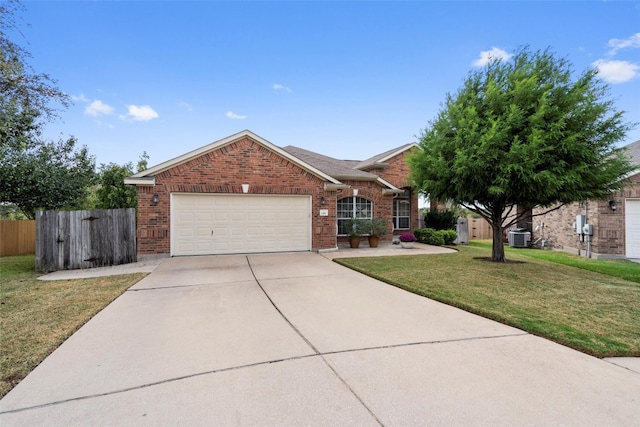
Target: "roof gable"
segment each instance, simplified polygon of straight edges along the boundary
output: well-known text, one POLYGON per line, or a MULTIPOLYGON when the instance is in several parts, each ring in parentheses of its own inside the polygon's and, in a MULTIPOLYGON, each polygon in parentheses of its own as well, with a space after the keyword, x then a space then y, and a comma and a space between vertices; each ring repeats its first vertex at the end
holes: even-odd
POLYGON ((362 161, 358 163, 355 167, 361 170, 367 170, 379 168, 384 168, 388 167, 387 161, 394 157, 398 156, 406 151, 419 146, 414 143, 409 143, 377 155, 370 158, 362 161))
POLYGON ((412 143, 385 152, 364 161, 352 160, 340 160, 297 147, 291 146, 281 148, 272 144, 249 130, 245 130, 238 133, 199 148, 135 174, 125 179, 125 184, 138 185, 155 185, 155 177, 159 174, 235 142, 246 137, 325 181, 325 186, 330 185, 346 187, 340 180, 359 181, 376 181, 382 186, 387 188, 382 191, 393 192, 402 191, 397 188, 377 175, 365 170, 385 167, 383 162, 394 157, 417 145, 412 143))
POLYGON ((210 152, 221 148, 242 138, 247 137, 291 162, 326 181, 336 184, 341 184, 338 180, 300 159, 287 152, 248 130, 243 131, 194 150, 135 174, 125 179, 125 184, 142 185, 153 185, 155 182, 155 176, 163 172, 210 152))

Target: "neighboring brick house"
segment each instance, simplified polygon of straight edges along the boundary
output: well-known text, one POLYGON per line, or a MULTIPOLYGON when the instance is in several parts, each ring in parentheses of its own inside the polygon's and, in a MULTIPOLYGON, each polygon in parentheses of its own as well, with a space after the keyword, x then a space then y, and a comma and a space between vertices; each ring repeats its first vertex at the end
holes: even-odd
POLYGON ((418 228, 418 192, 412 190, 408 182, 409 170, 405 157, 416 144, 407 144, 363 161, 339 160, 293 146, 278 147, 249 131, 243 131, 153 167, 125 179, 125 183, 137 186, 138 214, 137 236, 138 254, 190 255, 325 250, 336 249, 343 236, 343 221, 350 217, 382 218, 388 221, 390 231, 382 240, 390 240, 392 235, 418 228))
MULTIPOLYGON (((533 217, 534 240, 544 235, 548 240, 549 246, 553 249, 558 249, 583 255, 589 255, 596 258, 640 258, 640 171, 636 170, 629 178, 629 185, 621 191, 613 194, 605 200, 589 200, 567 205, 557 210, 544 215, 533 217), (593 235, 587 239, 576 232, 575 224, 577 215, 586 215, 586 222, 593 225, 593 235)), ((632 163, 640 167, 640 140, 625 146, 632 163)), ((541 209, 535 209, 532 214, 544 211, 541 209)))

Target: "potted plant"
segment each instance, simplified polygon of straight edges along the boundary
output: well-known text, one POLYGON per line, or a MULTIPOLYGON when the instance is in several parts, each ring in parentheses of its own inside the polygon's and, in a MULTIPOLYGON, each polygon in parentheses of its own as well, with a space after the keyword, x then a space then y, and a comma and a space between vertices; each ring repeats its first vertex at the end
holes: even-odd
POLYGON ((414 234, 410 233, 402 233, 399 238, 401 247, 406 248, 412 248, 415 241, 417 240, 414 234))
POLYGON ((345 232, 349 235, 350 239, 350 248, 358 248, 363 235, 369 233, 369 221, 363 219, 357 218, 346 220, 344 224, 345 228, 345 232))
POLYGON ((387 221, 381 218, 372 218, 370 225, 370 234, 368 238, 370 247, 374 248, 378 247, 380 236, 386 235, 388 226, 387 221))

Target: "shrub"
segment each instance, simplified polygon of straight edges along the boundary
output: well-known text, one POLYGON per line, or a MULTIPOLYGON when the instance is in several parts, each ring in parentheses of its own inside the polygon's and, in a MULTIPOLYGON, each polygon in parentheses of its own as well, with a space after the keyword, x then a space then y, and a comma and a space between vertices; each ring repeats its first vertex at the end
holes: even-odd
POLYGON ((437 230, 444 230, 455 229, 457 221, 457 216, 455 212, 451 211, 428 211, 424 217, 425 227, 430 228, 437 230))
POLYGON ((368 220, 357 218, 352 218, 354 219, 349 219, 344 222, 344 227, 346 234, 352 237, 365 235, 370 233, 371 229, 371 222, 368 220))
POLYGON ((445 244, 444 235, 440 232, 431 228, 423 228, 415 231, 416 237, 418 242, 437 246, 441 246, 445 244))
POLYGON ((388 225, 387 221, 381 218, 373 218, 371 221, 370 229, 371 228, 370 234, 374 236, 383 236, 388 233, 387 232, 388 225))
POLYGON ((427 237, 428 229, 424 228, 419 228, 421 229, 416 229, 414 233, 416 238, 418 242, 420 242, 424 243, 427 237))
POLYGON ((454 230, 441 230, 437 232, 440 233, 443 237, 445 246, 446 245, 450 245, 454 244, 454 243, 457 238, 457 232, 454 230))

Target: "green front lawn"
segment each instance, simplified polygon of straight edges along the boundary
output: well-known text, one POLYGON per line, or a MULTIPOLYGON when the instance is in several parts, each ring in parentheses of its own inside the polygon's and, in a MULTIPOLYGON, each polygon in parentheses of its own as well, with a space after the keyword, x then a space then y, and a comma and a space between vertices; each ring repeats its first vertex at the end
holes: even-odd
POLYGON ((6 394, 47 356, 75 331, 127 289, 142 278, 146 274, 134 274, 86 279, 54 281, 37 281, 39 274, 35 272, 35 255, 18 256, 0 257, 0 398, 6 394))
MULTIPOLYGON (((600 273, 619 278, 640 283, 640 263, 622 259, 594 259, 559 251, 530 248, 514 248, 508 247, 505 243, 505 253, 508 259, 511 254, 516 254, 549 261, 600 273)), ((469 245, 477 247, 492 248, 492 241, 473 241, 469 245)))
MULTIPOLYGON (((524 330, 598 357, 621 356, 640 356, 640 285, 637 280, 640 275, 640 264, 631 262, 613 263, 609 261, 589 260, 587 264, 599 271, 610 272, 611 275, 540 259, 535 251, 507 250, 508 263, 499 264, 480 259, 491 256, 490 246, 457 246, 458 252, 453 254, 412 256, 358 258, 336 259, 338 263, 401 288, 524 330), (637 281, 625 280, 614 276, 629 277, 637 281)), ((563 259, 566 254, 537 250, 545 257, 563 259)))

